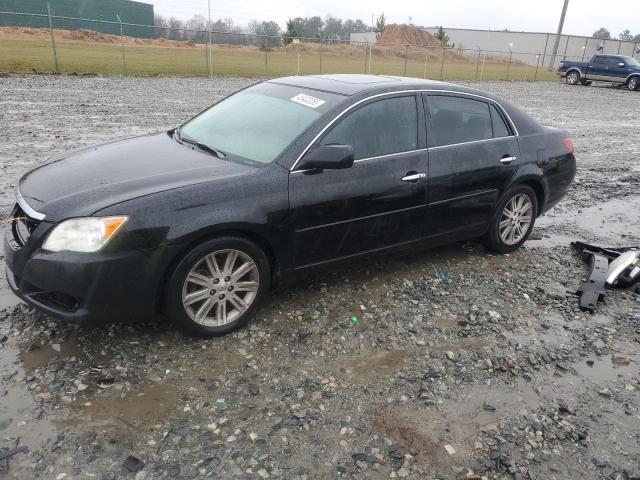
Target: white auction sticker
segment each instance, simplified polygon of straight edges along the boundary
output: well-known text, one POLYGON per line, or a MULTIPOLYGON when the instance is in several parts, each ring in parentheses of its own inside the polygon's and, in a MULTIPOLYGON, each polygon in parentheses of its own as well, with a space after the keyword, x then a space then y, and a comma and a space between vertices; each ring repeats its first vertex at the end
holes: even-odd
POLYGON ((290 100, 303 105, 312 108, 317 108, 326 102, 320 99, 309 95, 303 94, 299 94, 294 97, 290 100))

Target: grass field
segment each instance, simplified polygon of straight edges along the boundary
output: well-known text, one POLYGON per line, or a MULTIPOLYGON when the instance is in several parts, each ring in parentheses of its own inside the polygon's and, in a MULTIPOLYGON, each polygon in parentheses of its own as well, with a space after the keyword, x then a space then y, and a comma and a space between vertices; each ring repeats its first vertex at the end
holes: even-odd
MULTIPOLYGON (((191 47, 124 44, 124 69, 121 44, 56 38, 59 73, 119 75, 125 72, 129 75, 204 75, 208 74, 207 59, 207 49, 201 45, 191 47)), ((332 51, 331 46, 326 46, 322 56, 322 67, 319 51, 315 49, 297 51, 284 48, 275 48, 268 52, 261 51, 254 47, 214 45, 212 49, 213 69, 215 75, 251 76, 280 76, 301 74, 334 73, 365 73, 366 63, 365 47, 360 55, 358 51, 344 54, 344 49, 332 51)), ((411 55, 407 62, 406 75, 413 77, 450 80, 533 80, 536 72, 536 67, 517 62, 512 63, 507 79, 507 62, 489 59, 483 64, 470 57, 469 62, 446 60, 443 65, 439 58, 430 58, 427 64, 416 55, 411 55)), ((48 31, 46 35, 0 34, 0 71, 11 72, 53 72, 54 60, 48 31)), ((378 74, 404 75, 405 61, 400 55, 375 53, 371 60, 371 73, 378 74)), ((554 74, 541 68, 537 72, 537 80, 552 80, 557 78, 554 74)))

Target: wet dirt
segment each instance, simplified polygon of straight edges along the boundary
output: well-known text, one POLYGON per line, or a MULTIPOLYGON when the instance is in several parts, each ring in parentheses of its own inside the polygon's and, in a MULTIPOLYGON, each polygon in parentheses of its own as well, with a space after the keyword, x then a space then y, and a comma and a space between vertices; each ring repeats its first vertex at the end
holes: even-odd
POLYGON ((541 240, 528 242, 528 247, 544 247, 565 246, 578 239, 587 242, 595 242, 600 245, 607 246, 637 246, 640 238, 640 196, 629 196, 623 198, 598 203, 587 208, 580 209, 576 212, 569 211, 557 212, 553 211, 542 217, 536 223, 536 232, 542 236, 541 240))
POLYGON ((465 398, 464 402, 455 404, 445 403, 429 408, 414 408, 403 405, 386 406, 371 413, 372 420, 379 431, 392 438, 407 451, 415 452, 419 461, 431 473, 437 475, 448 475, 457 470, 464 470, 464 466, 469 464, 469 458, 483 448, 482 444, 475 441, 481 429, 496 429, 502 418, 506 418, 512 415, 524 415, 534 407, 539 397, 532 388, 522 381, 510 388, 500 385, 487 384, 464 389, 458 393, 465 398))

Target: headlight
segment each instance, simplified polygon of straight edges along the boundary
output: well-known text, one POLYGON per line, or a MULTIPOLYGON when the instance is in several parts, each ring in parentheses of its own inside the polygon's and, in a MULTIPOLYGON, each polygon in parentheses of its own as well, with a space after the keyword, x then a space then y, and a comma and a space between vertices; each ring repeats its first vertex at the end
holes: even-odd
POLYGON ((95 252, 101 249, 115 234, 127 220, 128 216, 119 216, 99 218, 97 217, 75 218, 66 220, 56 226, 46 239, 43 245, 43 249, 53 252, 65 251, 86 252, 95 252))

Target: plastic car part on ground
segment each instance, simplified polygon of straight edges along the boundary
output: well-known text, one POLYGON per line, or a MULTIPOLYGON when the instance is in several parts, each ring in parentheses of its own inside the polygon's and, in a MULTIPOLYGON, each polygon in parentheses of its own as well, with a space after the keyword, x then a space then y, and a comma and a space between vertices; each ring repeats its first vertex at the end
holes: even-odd
POLYGON ((594 313, 598 301, 602 300, 606 294, 606 286, 613 287, 629 287, 640 280, 640 248, 636 246, 630 247, 603 247, 574 241, 571 245, 580 250, 586 255, 590 256, 591 271, 588 280, 580 286, 576 293, 580 295, 580 309, 594 313))

